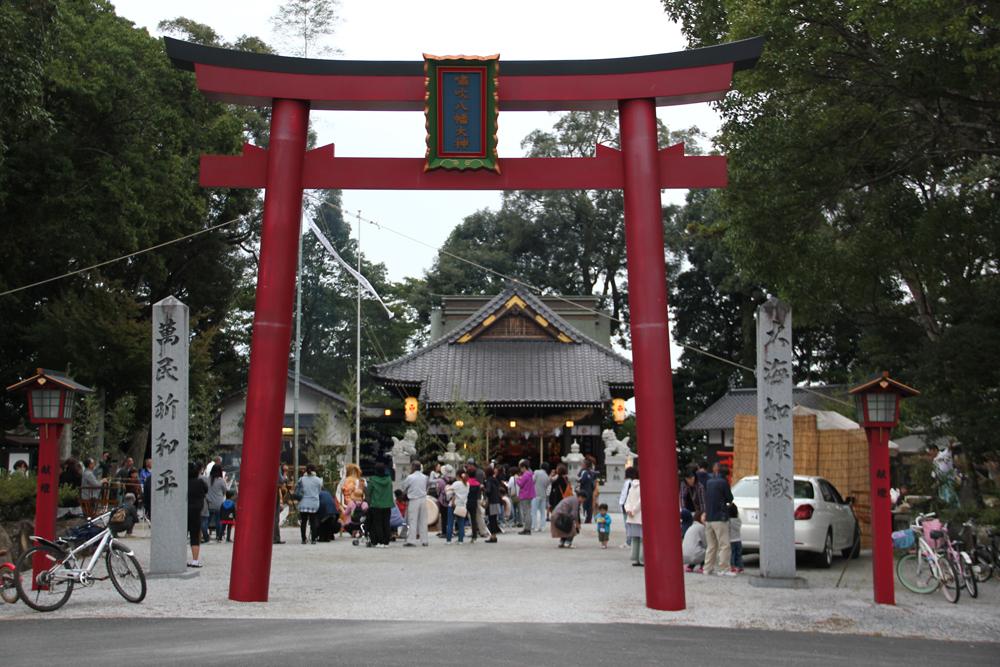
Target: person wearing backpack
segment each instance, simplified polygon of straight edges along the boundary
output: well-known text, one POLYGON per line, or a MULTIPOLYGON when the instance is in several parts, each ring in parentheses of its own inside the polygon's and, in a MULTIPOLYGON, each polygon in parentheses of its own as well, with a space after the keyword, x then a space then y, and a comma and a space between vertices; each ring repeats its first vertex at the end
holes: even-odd
POLYGON ((582 504, 582 508, 585 520, 584 522, 588 524, 592 522, 593 514, 593 496, 596 484, 597 474, 593 469, 593 462, 588 458, 584 461, 582 470, 578 473, 578 490, 584 494, 586 501, 582 504))

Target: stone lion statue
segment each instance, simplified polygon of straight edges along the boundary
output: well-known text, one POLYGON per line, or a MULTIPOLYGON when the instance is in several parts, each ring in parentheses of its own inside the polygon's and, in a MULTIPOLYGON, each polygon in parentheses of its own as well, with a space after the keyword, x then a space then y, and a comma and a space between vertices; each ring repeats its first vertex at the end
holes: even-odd
POLYGON ((399 439, 394 436, 392 438, 394 444, 391 451, 393 456, 397 456, 405 454, 412 456, 416 456, 416 446, 417 434, 414 429, 407 429, 402 439, 399 439))
POLYGON ((602 439, 605 444, 605 459, 613 457, 626 457, 634 454, 628 447, 628 442, 630 438, 627 435, 623 440, 619 440, 611 429, 605 429, 602 433, 602 439))

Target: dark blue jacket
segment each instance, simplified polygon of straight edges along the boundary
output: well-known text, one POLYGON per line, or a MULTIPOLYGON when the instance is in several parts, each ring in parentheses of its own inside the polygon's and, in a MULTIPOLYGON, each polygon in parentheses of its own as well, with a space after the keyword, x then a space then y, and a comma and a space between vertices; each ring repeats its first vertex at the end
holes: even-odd
POLYGON ((732 502, 733 498, 728 482, 725 477, 713 477, 708 480, 705 490, 706 518, 707 521, 729 521, 729 515, 727 507, 728 503, 732 502))
POLYGON ((325 488, 319 492, 319 510, 318 515, 320 518, 331 515, 336 515, 338 512, 333 496, 325 488))

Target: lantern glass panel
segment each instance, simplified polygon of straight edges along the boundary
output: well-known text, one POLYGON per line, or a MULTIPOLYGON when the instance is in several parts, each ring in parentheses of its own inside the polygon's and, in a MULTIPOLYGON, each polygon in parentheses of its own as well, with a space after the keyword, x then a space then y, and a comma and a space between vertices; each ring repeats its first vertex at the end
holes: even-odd
POLYGON ((63 418, 67 420, 72 420, 75 392, 67 391, 65 397, 63 409, 63 418))
POLYGON ((55 419, 59 418, 60 390, 38 389, 32 391, 32 418, 37 419, 55 419))
POLYGON ((878 393, 874 394, 869 394, 869 414, 873 422, 886 423, 895 422, 896 414, 896 403, 897 397, 895 393, 878 393))
POLYGON ((855 399, 856 415, 858 423, 862 425, 866 424, 865 411, 865 406, 868 396, 867 394, 856 394, 855 399))

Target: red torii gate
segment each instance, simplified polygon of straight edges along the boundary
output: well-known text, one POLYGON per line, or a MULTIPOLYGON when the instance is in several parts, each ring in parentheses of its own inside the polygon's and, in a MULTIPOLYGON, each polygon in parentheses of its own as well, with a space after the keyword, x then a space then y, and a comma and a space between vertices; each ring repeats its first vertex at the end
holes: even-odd
POLYGON ((309 109, 422 111, 426 100, 423 61, 339 61, 303 59, 218 49, 165 38, 167 52, 176 67, 194 71, 199 89, 212 99, 229 103, 273 107, 268 149, 247 145, 240 156, 202 156, 200 184, 206 187, 266 188, 249 373, 238 510, 241 527, 234 547, 229 598, 238 601, 267 601, 272 548, 272 526, 289 351, 303 189, 419 189, 470 190, 623 189, 638 436, 647 483, 642 486, 647 607, 678 611, 685 607, 680 540, 676 448, 660 189, 725 187, 728 181, 725 156, 685 156, 682 144, 658 150, 655 107, 718 100, 730 89, 734 71, 754 67, 764 42, 758 38, 687 51, 620 59, 567 61, 503 61, 499 78, 499 106, 502 111, 619 109, 621 151, 598 145, 594 158, 500 158, 501 171, 424 171, 424 158, 337 158, 332 145, 306 151, 309 109))

